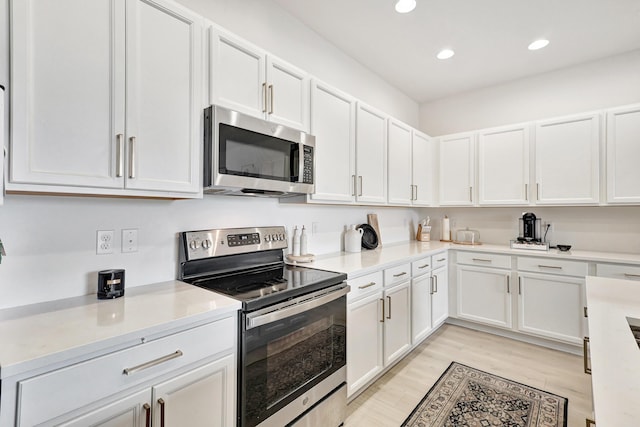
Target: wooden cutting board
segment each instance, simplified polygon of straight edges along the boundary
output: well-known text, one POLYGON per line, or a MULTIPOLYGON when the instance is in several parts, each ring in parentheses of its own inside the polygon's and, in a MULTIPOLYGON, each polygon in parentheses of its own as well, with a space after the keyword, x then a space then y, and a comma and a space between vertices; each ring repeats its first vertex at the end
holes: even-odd
POLYGON ((374 229, 378 237, 378 247, 382 246, 382 242, 381 235, 378 222, 377 214, 368 214, 367 217, 368 224, 372 226, 374 229))

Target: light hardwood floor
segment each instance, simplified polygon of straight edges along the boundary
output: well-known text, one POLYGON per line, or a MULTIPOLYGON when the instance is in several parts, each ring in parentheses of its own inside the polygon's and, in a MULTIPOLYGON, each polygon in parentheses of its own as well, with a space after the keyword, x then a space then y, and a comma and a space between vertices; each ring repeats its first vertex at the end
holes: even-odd
POLYGON ((408 355, 349 404, 345 427, 397 427, 402 423, 452 361, 454 361, 568 398, 568 427, 581 427, 585 425, 585 418, 591 418, 592 405, 591 390, 591 377, 583 372, 583 361, 581 357, 457 326, 445 324, 408 355))

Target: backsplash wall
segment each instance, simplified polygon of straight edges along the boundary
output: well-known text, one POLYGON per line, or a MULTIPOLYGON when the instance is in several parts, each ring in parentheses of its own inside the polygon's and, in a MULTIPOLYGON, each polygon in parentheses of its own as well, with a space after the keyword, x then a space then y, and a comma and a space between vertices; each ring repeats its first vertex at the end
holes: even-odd
POLYGON ((289 235, 294 226, 306 226, 309 233, 309 252, 317 254, 339 252, 342 248, 342 235, 347 225, 366 223, 367 213, 378 213, 383 243, 408 241, 412 236, 418 216, 416 211, 408 208, 302 205, 296 204, 280 204, 277 199, 262 199, 225 196, 207 196, 203 199, 172 201, 163 200, 7 195, 4 206, 0 207, 0 234, 7 252, 0 265, 0 309, 69 297, 96 293, 97 271, 114 268, 125 268, 127 288, 177 278, 177 233, 190 230, 251 226, 286 225, 289 235), (96 255, 96 230, 115 230, 114 254, 96 255), (138 229, 138 253, 121 253, 121 229, 138 229), (312 234, 312 224, 316 222, 316 233, 312 234))

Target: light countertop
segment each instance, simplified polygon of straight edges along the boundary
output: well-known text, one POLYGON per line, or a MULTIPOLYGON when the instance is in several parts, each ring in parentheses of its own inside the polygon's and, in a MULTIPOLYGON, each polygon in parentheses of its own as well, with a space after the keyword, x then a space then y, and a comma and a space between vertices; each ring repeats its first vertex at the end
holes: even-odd
POLYGON ((228 316, 240 309, 241 304, 233 299, 178 281, 171 281, 127 289, 124 297, 108 300, 99 300, 93 295, 9 309, 0 310, 0 379, 54 363, 61 362, 86 354, 120 346, 124 347, 192 324, 205 322, 228 316))
POLYGON ((640 265, 640 254, 571 250, 567 252, 563 252, 553 249, 546 251, 538 251, 519 249, 511 249, 509 245, 485 244, 471 246, 435 241, 427 242, 412 241, 408 242, 388 244, 373 250, 363 250, 358 253, 341 252, 317 256, 313 262, 299 265, 307 267, 346 273, 349 279, 367 274, 403 262, 408 262, 440 252, 448 250, 481 252, 502 254, 516 256, 543 257, 594 262, 633 264, 640 265))
POLYGON ((640 399, 640 349, 635 341, 626 319, 627 316, 640 319, 640 282, 594 277, 587 277, 587 300, 593 392, 596 422, 600 426, 629 426, 638 425, 637 410, 640 399))

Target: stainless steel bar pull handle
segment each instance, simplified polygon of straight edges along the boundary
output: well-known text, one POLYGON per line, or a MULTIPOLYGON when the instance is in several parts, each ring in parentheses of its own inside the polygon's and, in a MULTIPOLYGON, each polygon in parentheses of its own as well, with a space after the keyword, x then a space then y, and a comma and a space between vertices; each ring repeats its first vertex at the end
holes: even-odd
POLYGON ((359 192, 358 196, 362 196, 363 194, 363 180, 362 176, 358 176, 359 180, 359 192))
POLYGON ((356 194, 357 188, 357 184, 356 175, 352 175, 352 181, 353 187, 352 196, 355 196, 356 194))
POLYGON ((164 399, 160 398, 157 401, 160 406, 160 427, 165 427, 165 403, 164 399))
POLYGON ((640 274, 634 274, 628 273, 624 273, 624 276, 627 277, 640 278, 640 274))
POLYGON ((435 284, 434 293, 437 293, 438 291, 438 276, 434 276, 434 282, 435 284))
POLYGON ((373 286, 376 285, 376 282, 371 282, 365 285, 358 286, 358 289, 365 289, 373 286))
POLYGON ((583 314, 585 318, 588 318, 588 310, 586 306, 584 306, 583 309, 583 314))
POLYGON ((506 277, 507 289, 507 293, 510 294, 510 278, 508 274, 506 277))
POLYGON ((269 114, 273 114, 274 112, 274 94, 273 85, 269 85, 269 101, 270 107, 269 114))
POLYGON ((130 145, 129 143, 129 178, 134 180, 135 176, 135 146, 136 138, 137 137, 133 136, 129 138, 130 145))
POLYGON ((124 172, 123 170, 124 168, 124 134, 117 134, 116 137, 116 177, 122 177, 124 172))
POLYGON ((425 264, 421 266, 418 266, 418 269, 423 269, 429 267, 429 264, 425 264))
POLYGON ((590 341, 589 337, 584 337, 583 340, 583 356, 584 372, 587 374, 591 374, 592 372, 588 362, 588 345, 590 341))
POLYGON ((265 113, 267 112, 267 85, 265 81, 262 85, 263 97, 263 107, 262 112, 265 113))
POLYGON ((400 272, 402 273, 394 274, 393 277, 399 277, 403 276, 407 274, 406 272, 400 272))
POLYGON ((556 269, 562 269, 562 266, 558 266, 542 265, 538 265, 539 268, 556 269))
POLYGON ((473 187, 469 187, 469 201, 472 202, 473 202, 473 187))
POLYGON ((147 403, 146 402, 143 406, 143 410, 145 411, 145 427, 150 427, 151 425, 151 408, 149 404, 147 403))
POLYGON ((143 370, 150 368, 176 358, 183 356, 183 352, 180 350, 175 351, 175 352, 170 354, 130 368, 126 368, 122 371, 124 375, 131 375, 143 370))
POLYGON ((382 309, 382 316, 380 320, 380 323, 384 323, 385 315, 385 302, 383 298, 378 299, 381 301, 382 309))
POLYGON ((521 295, 521 277, 518 277, 518 294, 521 295))
POLYGON ((430 278, 430 294, 432 295, 434 292, 434 278, 432 275, 430 278))
POLYGON ((386 318, 389 319, 391 319, 391 297, 389 296, 387 296, 388 304, 388 313, 386 318))
POLYGON ((493 260, 489 259, 473 258, 472 259, 473 261, 478 262, 486 262, 491 263, 492 261, 493 260))
POLYGON ((525 183, 525 200, 528 201, 529 201, 529 194, 528 185, 529 184, 525 183))

